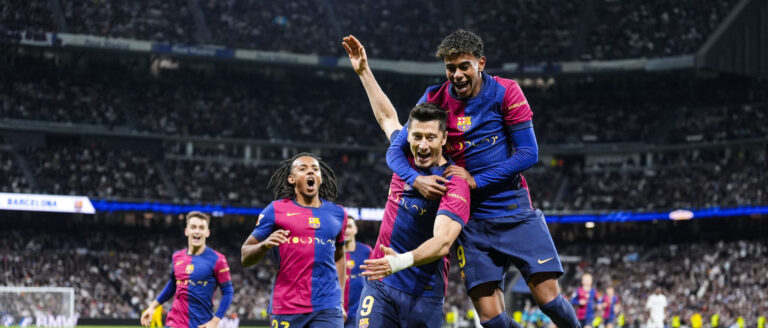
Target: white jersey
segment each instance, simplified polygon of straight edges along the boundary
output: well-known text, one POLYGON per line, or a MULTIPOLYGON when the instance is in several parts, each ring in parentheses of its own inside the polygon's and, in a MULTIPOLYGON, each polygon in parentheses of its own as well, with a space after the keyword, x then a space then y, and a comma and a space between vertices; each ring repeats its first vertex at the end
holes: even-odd
POLYGON ((649 296, 646 305, 646 309, 649 309, 651 318, 655 320, 663 320, 664 316, 664 311, 668 304, 667 299, 663 294, 653 294, 649 296))

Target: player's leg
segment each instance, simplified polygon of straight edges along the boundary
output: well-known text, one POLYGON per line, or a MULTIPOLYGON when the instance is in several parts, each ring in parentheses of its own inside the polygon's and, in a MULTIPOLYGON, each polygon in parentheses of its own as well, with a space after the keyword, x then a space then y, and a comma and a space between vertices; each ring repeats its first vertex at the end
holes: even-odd
POLYGON ((503 299, 503 291, 499 287, 499 281, 480 284, 469 291, 469 295, 472 300, 473 304, 477 310, 481 326, 488 328, 494 328, 521 327, 518 323, 508 316, 505 310, 505 305, 503 299))
POLYGON ((361 293, 359 306, 358 306, 356 327, 363 328, 375 328, 400 327, 397 311, 396 300, 392 298, 389 288, 381 282, 377 281, 366 281, 361 293))
POLYGON ((489 220, 489 230, 494 232, 491 238, 497 242, 493 243, 495 252, 507 255, 519 270, 527 283, 536 302, 544 313, 560 328, 572 328, 581 326, 571 305, 561 294, 557 279, 563 272, 559 257, 541 211, 537 210, 520 214, 516 218, 519 222, 511 223, 501 219, 489 220), (515 241, 511 244, 507 241, 515 241))
POLYGON ((438 297, 414 296, 398 291, 393 291, 393 293, 398 300, 398 311, 400 318, 400 327, 438 328, 442 327, 443 321, 443 311, 444 297, 438 297))
POLYGON ((336 328, 344 326, 343 315, 342 311, 339 309, 325 309, 312 313, 311 318, 308 325, 303 326, 309 328, 336 328))
POLYGON ((484 220, 470 220, 463 230, 458 239, 457 258, 468 293, 476 310, 482 326, 488 328, 508 328, 510 327, 517 328, 521 327, 506 314, 503 297, 503 293, 500 287, 500 283, 504 278, 504 273, 509 265, 509 261, 492 254, 492 247, 488 237, 490 233, 484 220))

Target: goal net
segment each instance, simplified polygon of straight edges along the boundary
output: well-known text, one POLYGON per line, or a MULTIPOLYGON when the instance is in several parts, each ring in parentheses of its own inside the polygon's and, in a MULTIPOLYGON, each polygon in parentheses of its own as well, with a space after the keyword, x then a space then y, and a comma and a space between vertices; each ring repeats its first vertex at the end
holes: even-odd
POLYGON ((75 300, 74 289, 69 287, 26 287, 0 286, 0 326, 61 327, 75 327, 77 320, 75 313, 75 300))

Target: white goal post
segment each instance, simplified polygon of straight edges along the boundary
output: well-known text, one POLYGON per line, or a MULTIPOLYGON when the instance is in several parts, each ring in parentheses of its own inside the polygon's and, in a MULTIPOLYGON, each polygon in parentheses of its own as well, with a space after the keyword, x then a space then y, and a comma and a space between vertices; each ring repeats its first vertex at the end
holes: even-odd
POLYGON ((77 319, 75 308, 75 295, 74 288, 68 287, 34 287, 0 286, 0 326, 25 326, 48 327, 72 327, 76 325, 77 319))

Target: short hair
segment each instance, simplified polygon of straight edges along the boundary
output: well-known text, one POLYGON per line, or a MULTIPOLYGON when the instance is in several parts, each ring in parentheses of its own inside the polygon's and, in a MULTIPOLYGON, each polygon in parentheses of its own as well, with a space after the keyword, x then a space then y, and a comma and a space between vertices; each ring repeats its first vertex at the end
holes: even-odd
POLYGON ((351 221, 355 222, 357 219, 353 216, 349 214, 347 214, 347 220, 348 222, 351 221))
POLYGON ((435 104, 426 102, 417 105, 410 111, 409 116, 409 121, 408 126, 410 129, 410 125, 413 120, 417 120, 422 122, 426 122, 433 121, 437 120, 439 124, 439 128, 441 132, 445 133, 447 124, 447 115, 446 111, 442 109, 435 104))
POLYGON ((186 216, 186 224, 188 225, 190 220, 193 218, 198 218, 202 220, 206 221, 207 225, 210 226, 210 216, 202 212, 198 211, 190 211, 186 216))
POLYGON ((482 39, 478 35, 466 30, 460 29, 447 36, 442 40, 437 49, 436 57, 441 58, 446 58, 458 56, 464 54, 471 54, 478 58, 483 57, 484 55, 484 47, 482 39))

